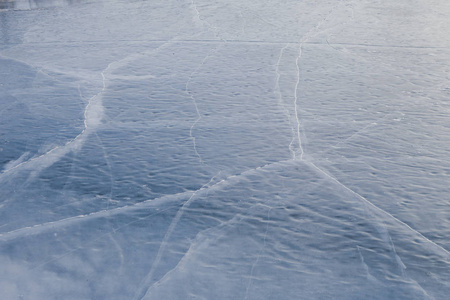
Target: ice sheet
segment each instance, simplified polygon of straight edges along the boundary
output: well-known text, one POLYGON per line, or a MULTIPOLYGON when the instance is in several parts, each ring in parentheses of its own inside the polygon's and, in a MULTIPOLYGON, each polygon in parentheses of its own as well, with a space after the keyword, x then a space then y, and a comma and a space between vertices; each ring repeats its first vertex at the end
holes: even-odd
POLYGON ((446 299, 450 291, 449 232, 450 129, 448 121, 450 38, 449 3, 437 0, 395 1, 376 0, 264 1, 150 1, 92 0, 80 1, 0 1, 0 288, 3 299, 446 299))

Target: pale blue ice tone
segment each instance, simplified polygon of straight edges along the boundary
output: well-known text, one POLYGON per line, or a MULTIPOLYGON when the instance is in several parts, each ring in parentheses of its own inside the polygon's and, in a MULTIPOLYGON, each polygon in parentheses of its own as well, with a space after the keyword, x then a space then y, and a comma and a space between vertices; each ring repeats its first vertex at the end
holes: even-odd
POLYGON ((0 299, 119 299, 447 299, 450 292, 450 99, 450 3, 442 0, 321 0, 317 1, 157 0, 21 0, 0 2, 0 238, 0 299))

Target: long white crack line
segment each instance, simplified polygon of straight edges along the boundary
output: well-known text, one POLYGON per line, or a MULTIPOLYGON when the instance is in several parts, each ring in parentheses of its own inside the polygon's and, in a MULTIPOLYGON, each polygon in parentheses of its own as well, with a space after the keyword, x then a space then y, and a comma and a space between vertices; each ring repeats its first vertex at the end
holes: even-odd
POLYGON ((156 270, 159 264, 166 249, 169 240, 173 232, 178 224, 186 209, 188 209, 190 205, 194 199, 197 193, 209 188, 210 182, 211 184, 218 174, 217 174, 211 178, 209 182, 205 184, 199 189, 193 192, 193 193, 185 203, 180 208, 170 224, 168 229, 162 240, 156 256, 151 268, 149 272, 142 281, 133 299, 134 300, 140 300, 144 298, 147 294, 152 285, 153 277, 156 270))

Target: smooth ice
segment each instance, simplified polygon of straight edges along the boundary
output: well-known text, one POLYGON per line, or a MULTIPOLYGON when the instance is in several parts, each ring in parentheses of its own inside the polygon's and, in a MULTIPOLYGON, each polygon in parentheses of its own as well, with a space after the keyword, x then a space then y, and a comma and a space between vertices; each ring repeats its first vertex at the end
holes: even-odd
POLYGON ((0 0, 0 299, 131 299, 447 299, 450 292, 450 127, 448 122, 450 87, 450 4, 441 0, 388 1, 384 0, 255 1, 213 0, 160 1, 116 0, 0 0))

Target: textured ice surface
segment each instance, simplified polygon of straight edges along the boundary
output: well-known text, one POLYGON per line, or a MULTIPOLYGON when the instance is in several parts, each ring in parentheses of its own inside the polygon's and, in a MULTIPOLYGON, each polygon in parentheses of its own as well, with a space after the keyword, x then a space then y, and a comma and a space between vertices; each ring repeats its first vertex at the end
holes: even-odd
POLYGON ((384 0, 254 1, 222 1, 21 0, 0 2, 0 252, 0 291, 2 299, 381 299, 446 299, 450 291, 450 149, 449 100, 450 4, 441 0, 389 1, 384 0))

